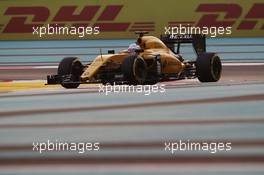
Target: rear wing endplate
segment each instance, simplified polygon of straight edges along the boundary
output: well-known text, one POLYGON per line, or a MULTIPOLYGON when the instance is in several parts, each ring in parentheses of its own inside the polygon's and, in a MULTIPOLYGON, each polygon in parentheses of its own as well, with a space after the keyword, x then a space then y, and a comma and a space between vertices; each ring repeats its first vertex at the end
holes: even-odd
POLYGON ((191 43, 197 55, 202 54, 200 53, 206 52, 206 37, 205 35, 197 34, 188 34, 184 35, 161 35, 160 38, 168 48, 170 48, 174 53, 179 54, 180 52, 180 47, 182 43, 191 43), (175 44, 177 44, 177 49, 175 52, 175 44))

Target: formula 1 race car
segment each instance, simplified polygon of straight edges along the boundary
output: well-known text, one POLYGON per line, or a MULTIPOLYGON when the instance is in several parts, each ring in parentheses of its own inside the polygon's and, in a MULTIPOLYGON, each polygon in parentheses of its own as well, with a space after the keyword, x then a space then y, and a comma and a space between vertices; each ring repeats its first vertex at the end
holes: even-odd
POLYGON ((159 38, 152 36, 145 36, 146 32, 138 32, 139 36, 135 43, 131 44, 128 49, 115 54, 114 50, 109 50, 107 55, 99 55, 91 62, 84 66, 77 57, 66 57, 59 63, 57 75, 47 75, 47 84, 60 84, 66 88, 76 88, 81 84, 87 83, 120 84, 138 85, 153 84, 163 81, 178 80, 188 78, 198 78, 200 82, 215 82, 219 80, 221 75, 222 66, 220 58, 214 53, 207 53, 206 50, 205 35, 163 35, 159 38), (180 47, 182 43, 192 43, 192 44, 197 56, 196 60, 190 61, 185 61, 180 54, 180 47))

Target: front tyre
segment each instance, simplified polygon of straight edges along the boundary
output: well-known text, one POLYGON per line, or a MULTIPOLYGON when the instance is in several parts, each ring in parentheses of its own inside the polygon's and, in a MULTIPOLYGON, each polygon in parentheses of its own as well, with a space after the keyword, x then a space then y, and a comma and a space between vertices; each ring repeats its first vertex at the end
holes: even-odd
POLYGON ((65 78, 66 76, 65 82, 64 84, 62 80, 61 86, 62 85, 65 88, 76 88, 81 84, 79 83, 70 83, 72 82, 80 81, 80 77, 83 72, 83 66, 79 59, 80 58, 74 57, 65 57, 60 63, 58 67, 58 75, 65 78), (66 83, 68 80, 70 82, 68 83, 66 83))
POLYGON ((220 58, 214 53, 203 53, 199 55, 196 61, 196 75, 200 82, 216 82, 220 79, 222 70, 222 66, 220 58))

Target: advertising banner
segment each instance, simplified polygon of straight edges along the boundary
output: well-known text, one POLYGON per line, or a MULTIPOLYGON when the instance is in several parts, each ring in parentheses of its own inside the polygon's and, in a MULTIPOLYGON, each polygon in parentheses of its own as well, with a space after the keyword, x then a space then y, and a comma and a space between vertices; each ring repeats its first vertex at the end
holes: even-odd
POLYGON ((242 0, 217 0, 213 1, 207 0, 192 0, 182 1, 168 0, 164 1, 158 0, 132 0, 74 0, 37 0, 22 0, 24 1, 13 0, 9 1, 1 1, 0 12, 1 12, 0 25, 0 40, 28 40, 51 39, 117 39, 134 38, 134 31, 148 31, 150 34, 158 36, 169 30, 173 27, 190 27, 194 26, 207 27, 222 27, 219 37, 264 37, 264 0, 252 0, 248 1, 242 0))

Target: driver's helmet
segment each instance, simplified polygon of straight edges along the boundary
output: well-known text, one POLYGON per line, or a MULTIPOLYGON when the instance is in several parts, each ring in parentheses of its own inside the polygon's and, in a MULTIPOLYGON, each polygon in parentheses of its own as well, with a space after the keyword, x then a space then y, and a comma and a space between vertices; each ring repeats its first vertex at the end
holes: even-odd
POLYGON ((140 49, 140 47, 138 44, 134 43, 131 43, 133 44, 130 44, 128 48, 128 52, 133 53, 137 52, 135 51, 138 50, 140 49))

